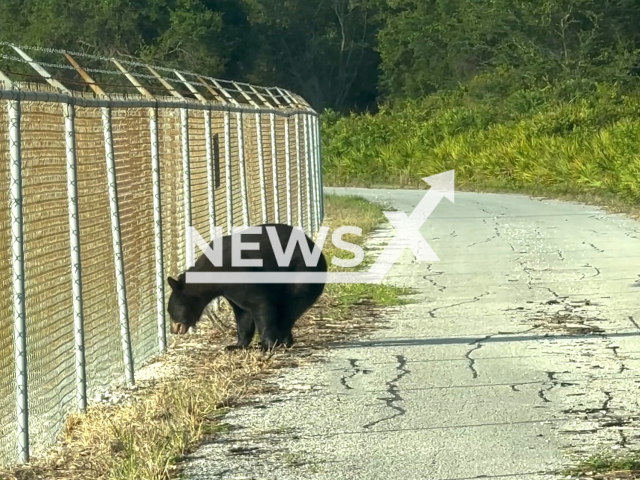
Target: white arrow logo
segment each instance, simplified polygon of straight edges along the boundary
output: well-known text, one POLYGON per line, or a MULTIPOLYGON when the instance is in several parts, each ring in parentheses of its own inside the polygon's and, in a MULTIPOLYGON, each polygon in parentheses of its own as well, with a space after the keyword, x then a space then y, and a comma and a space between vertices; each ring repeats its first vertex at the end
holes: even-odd
POLYGON ((402 212, 383 212, 393 226, 396 231, 395 235, 369 270, 365 272, 330 272, 326 273, 310 272, 186 272, 186 283, 380 283, 384 277, 406 248, 410 249, 418 261, 424 262, 440 260, 419 231, 419 230, 444 197, 454 203, 454 169, 446 172, 421 179, 432 186, 409 216, 402 212))

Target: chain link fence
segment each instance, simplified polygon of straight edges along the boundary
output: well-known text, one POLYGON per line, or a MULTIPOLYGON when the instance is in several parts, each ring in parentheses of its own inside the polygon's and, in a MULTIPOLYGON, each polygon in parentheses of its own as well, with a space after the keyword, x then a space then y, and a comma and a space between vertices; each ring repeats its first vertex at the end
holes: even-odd
POLYGON ((276 221, 300 227, 313 236, 323 219, 318 114, 302 98, 288 91, 220 80, 127 59, 118 59, 0 43, 0 203, 0 278, 0 386, 0 462, 28 461, 30 454, 42 454, 62 429, 67 412, 84 410, 90 398, 116 382, 135 383, 135 371, 152 356, 167 349, 167 335, 165 279, 186 270, 187 227, 194 226, 203 237, 211 237, 218 224, 227 235, 233 227, 276 221))

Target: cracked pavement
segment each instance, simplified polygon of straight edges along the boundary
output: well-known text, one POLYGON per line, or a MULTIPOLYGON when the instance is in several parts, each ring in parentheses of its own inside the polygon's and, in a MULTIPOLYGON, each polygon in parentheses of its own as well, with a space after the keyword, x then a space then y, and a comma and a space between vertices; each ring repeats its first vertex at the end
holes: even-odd
MULTIPOLYGON (((559 479, 559 470, 601 450, 623 452, 640 446, 640 223, 593 207, 523 196, 456 192, 456 204, 443 200, 420 230, 441 260, 428 264, 415 262, 407 249, 384 281, 415 288, 412 303, 387 314, 387 329, 331 347, 330 351, 317 353, 325 360, 303 368, 279 370, 278 390, 230 412, 225 418, 229 431, 206 441, 186 462, 185 479, 418 479, 457 480, 483 478, 559 479)), ((330 193, 356 194, 410 213, 426 191, 408 190, 326 189, 330 193)), ((389 227, 374 234, 372 248, 380 249, 394 233, 389 227)))

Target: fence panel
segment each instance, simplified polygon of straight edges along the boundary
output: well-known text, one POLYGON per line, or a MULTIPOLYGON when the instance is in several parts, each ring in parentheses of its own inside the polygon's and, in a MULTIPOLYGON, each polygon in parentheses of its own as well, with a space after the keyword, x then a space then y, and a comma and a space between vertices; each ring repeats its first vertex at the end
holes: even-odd
MULTIPOLYGON (((64 124, 61 104, 23 102, 21 115, 24 257, 27 358, 28 372, 38 372, 38 375, 29 374, 29 430, 33 438, 42 438, 63 426, 64 414, 75 407, 75 379, 71 284, 67 203, 66 155, 64 124)), ((35 454, 42 453, 42 443, 33 443, 32 450, 35 454)))
POLYGON ((300 225, 300 221, 298 209, 298 197, 299 193, 298 188, 299 183, 298 179, 299 167, 299 152, 296 148, 296 125, 294 117, 289 117, 285 119, 288 124, 290 160, 290 171, 289 190, 291 197, 291 225, 297 226, 300 225))
MULTIPOLYGON (((6 81, 0 65, 0 199, 5 205, 0 211, 0 336, 0 462, 27 461, 30 453, 41 454, 56 439, 69 412, 84 408, 84 388, 90 401, 115 383, 135 382, 135 373, 153 355, 162 351, 170 340, 166 311, 170 289, 164 285, 167 276, 177 276, 187 268, 186 222, 209 241, 213 225, 222 226, 226 235, 231 227, 276 222, 302 226, 310 236, 318 230, 309 212, 322 212, 322 208, 308 203, 322 197, 307 189, 321 184, 313 157, 318 141, 309 118, 317 114, 309 107, 292 106, 283 92, 234 83, 228 88, 222 79, 205 85, 190 72, 180 72, 181 79, 190 77, 191 85, 167 77, 174 97, 154 98, 135 78, 131 83, 132 90, 107 96, 97 82, 88 82, 96 95, 74 92, 55 80, 18 47, 0 42, 0 48, 14 48, 48 84, 14 84, 6 81), (75 236, 75 204, 78 228, 75 236)), ((118 69, 135 68, 141 65, 121 58, 118 69)), ((134 77, 118 70, 123 85, 134 77)), ((80 77, 85 81, 97 70, 86 69, 80 77)), ((47 69, 59 66, 48 62, 47 69)))
POLYGON ((209 232, 208 185, 205 122, 202 111, 189 111, 189 137, 190 159, 191 197, 192 224, 203 237, 207 238, 209 232))
POLYGON ((9 135, 8 102, 4 102, 0 109, 0 203, 0 267, 0 439, 0 459, 15 458, 17 450, 16 421, 16 393, 13 338, 12 290, 10 244, 11 233, 9 191, 9 169, 10 163, 8 139, 9 135))
POLYGON ((113 252, 107 184, 103 131, 100 108, 76 108, 76 151, 78 166, 78 193, 80 234, 81 270, 83 286, 83 294, 86 374, 90 398, 94 390, 104 387, 121 376, 124 370, 121 339, 120 340, 118 304, 115 294, 116 288, 115 272, 113 268, 113 252))
POLYGON ((286 158, 285 127, 286 119, 282 117, 276 116, 276 136, 277 166, 277 171, 278 185, 282 186, 278 192, 279 218, 282 223, 287 223, 287 192, 288 190, 286 180, 286 158))
POLYGON ((261 188, 260 181, 260 172, 258 154, 257 136, 255 114, 244 115, 244 144, 245 158, 246 186, 248 199, 249 219, 249 225, 262 224, 261 188))
POLYGON ((276 221, 277 217, 277 213, 276 204, 277 204, 276 187, 274 180, 273 168, 274 160, 277 161, 274 151, 275 142, 272 142, 271 131, 272 133, 271 122, 272 115, 268 114, 261 114, 262 140, 264 161, 267 214, 268 218, 276 221))
POLYGON ((243 226, 242 192, 241 189, 240 166, 240 153, 238 137, 238 113, 230 114, 230 141, 231 175, 232 220, 232 226, 243 226))
POLYGON ((214 141, 214 158, 216 145, 218 152, 217 159, 218 157, 219 183, 214 191, 215 203, 216 225, 223 227, 223 231, 228 234, 227 225, 228 220, 227 199, 226 164, 225 160, 226 156, 226 149, 224 125, 224 114, 221 112, 212 112, 212 130, 214 141))
POLYGON ((152 176, 151 153, 151 143, 148 110, 143 108, 113 109, 112 114, 112 125, 122 244, 124 264, 126 297, 129 316, 129 326, 134 359, 139 362, 144 362, 154 352, 156 345, 155 262, 152 176))

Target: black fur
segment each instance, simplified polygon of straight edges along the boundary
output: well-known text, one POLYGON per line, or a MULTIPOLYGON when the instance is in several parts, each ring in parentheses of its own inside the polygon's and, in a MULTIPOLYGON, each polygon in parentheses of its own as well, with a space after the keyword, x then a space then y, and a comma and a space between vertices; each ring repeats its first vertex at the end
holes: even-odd
MULTIPOLYGON (((171 332, 183 333, 198 322, 206 306, 214 299, 221 296, 227 300, 234 311, 237 329, 237 343, 228 349, 248 347, 257 329, 262 349, 270 349, 277 345, 291 346, 293 342, 292 329, 296 320, 317 301, 324 289, 324 284, 186 284, 184 272, 176 279, 169 277, 168 281, 172 291, 169 301, 168 310, 172 325, 171 332)), ((285 267, 279 267, 265 226, 275 226, 283 251, 286 249, 293 227, 282 224, 263 224, 262 234, 242 234, 243 243, 259 242, 260 250, 242 250, 242 259, 262 259, 263 267, 231 267, 231 236, 222 237, 223 267, 215 267, 203 253, 189 271, 205 272, 266 271, 304 271, 327 272, 327 264, 324 256, 321 252, 317 265, 313 267, 306 266, 299 244, 297 243, 289 265, 285 267)), ((305 235, 310 251, 315 247, 314 242, 305 235)))

